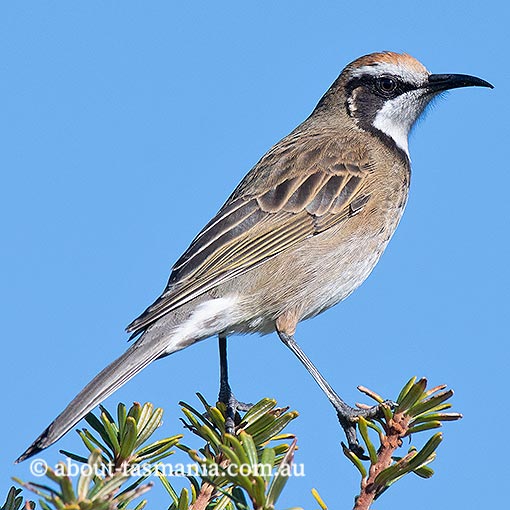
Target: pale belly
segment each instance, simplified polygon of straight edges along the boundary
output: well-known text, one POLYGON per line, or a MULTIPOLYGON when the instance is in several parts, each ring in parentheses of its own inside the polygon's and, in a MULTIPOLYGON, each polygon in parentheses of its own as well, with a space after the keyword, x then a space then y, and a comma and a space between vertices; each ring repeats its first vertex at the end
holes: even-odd
MULTIPOLYGON (((387 245, 399 222, 406 202, 401 206, 387 211, 380 221, 367 227, 360 217, 359 228, 350 229, 348 235, 342 225, 335 230, 328 231, 307 240, 290 252, 283 253, 259 266, 253 271, 234 279, 228 289, 239 298, 237 319, 227 330, 233 333, 269 333, 275 330, 275 320, 288 310, 299 309, 299 320, 303 320, 316 316, 346 298, 364 282, 374 268, 387 245)), ((347 221, 357 220, 353 218, 347 221)))

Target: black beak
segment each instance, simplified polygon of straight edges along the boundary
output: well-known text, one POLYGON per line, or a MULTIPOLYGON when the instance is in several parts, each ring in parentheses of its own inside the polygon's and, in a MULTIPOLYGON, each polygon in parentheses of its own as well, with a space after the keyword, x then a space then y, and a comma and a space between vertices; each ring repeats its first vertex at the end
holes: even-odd
POLYGON ((461 74, 431 74, 428 78, 428 82, 425 87, 435 93, 455 88, 474 86, 479 86, 483 87, 494 88, 493 85, 486 81, 473 76, 461 74))

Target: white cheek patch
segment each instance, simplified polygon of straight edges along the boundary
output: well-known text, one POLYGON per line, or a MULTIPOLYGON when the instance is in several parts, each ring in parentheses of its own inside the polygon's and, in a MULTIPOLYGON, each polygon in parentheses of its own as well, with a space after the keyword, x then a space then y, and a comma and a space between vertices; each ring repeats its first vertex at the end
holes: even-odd
POLYGON ((377 114, 373 122, 374 127, 388 136, 393 139, 397 146, 405 152, 409 158, 408 139, 409 133, 413 125, 422 112, 428 102, 419 91, 409 91, 391 100, 388 100, 377 114))

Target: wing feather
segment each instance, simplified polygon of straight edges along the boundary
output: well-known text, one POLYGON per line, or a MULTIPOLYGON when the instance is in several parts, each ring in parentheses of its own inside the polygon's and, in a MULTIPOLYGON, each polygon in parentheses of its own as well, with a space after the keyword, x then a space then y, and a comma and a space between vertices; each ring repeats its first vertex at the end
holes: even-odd
POLYGON ((309 203, 306 208, 309 213, 316 216, 322 216, 330 209, 334 201, 341 192, 347 175, 333 175, 326 183, 320 193, 317 193, 313 199, 309 203))
POLYGON ((219 212, 202 230, 174 266, 165 293, 126 329, 136 335, 162 316, 218 285, 250 270, 282 252, 338 224, 362 210, 370 198, 370 194, 366 190, 367 177, 370 173, 370 164, 362 155, 342 154, 340 141, 330 139, 319 145, 315 136, 308 148, 302 144, 283 141, 266 155, 245 178, 219 212))

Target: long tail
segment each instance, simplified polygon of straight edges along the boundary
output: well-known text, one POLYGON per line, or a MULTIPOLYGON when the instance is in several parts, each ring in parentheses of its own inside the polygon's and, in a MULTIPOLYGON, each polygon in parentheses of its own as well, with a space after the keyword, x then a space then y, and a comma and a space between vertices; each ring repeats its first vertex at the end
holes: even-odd
POLYGON ((90 411, 149 364, 160 356, 180 349, 184 346, 173 340, 160 334, 155 337, 149 330, 122 355, 103 370, 76 396, 64 410, 42 433, 16 461, 18 463, 34 455, 51 445, 59 439, 90 411), (175 344, 173 350, 171 344, 175 344))

